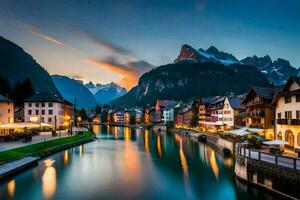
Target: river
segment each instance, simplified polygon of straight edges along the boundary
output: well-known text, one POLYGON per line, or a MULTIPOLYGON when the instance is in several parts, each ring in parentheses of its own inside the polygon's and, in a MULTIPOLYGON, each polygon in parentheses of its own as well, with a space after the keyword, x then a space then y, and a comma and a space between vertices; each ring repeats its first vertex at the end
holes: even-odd
POLYGON ((271 194, 261 189, 256 188, 241 182, 234 177, 233 172, 234 162, 232 158, 225 158, 209 145, 196 142, 184 136, 168 133, 156 133, 147 130, 119 127, 95 126, 94 130, 97 134, 98 140, 54 154, 39 162, 37 166, 30 168, 6 181, 0 182, 0 199, 32 200, 49 199, 67 200, 84 199, 147 199, 151 200, 162 199, 174 200, 191 199, 215 200, 248 199, 276 199, 271 194))

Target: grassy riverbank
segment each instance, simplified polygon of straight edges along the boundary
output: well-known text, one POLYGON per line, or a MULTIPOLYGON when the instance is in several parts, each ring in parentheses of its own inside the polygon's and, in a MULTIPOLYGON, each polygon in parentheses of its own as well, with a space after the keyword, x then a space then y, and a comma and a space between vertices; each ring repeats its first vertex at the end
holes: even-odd
POLYGON ((0 164, 13 160, 22 158, 28 156, 43 156, 48 154, 60 148, 77 143, 87 141, 92 139, 93 135, 90 131, 87 131, 82 134, 77 135, 75 136, 57 139, 38 143, 26 146, 13 149, 1 152, 0 153, 0 164))

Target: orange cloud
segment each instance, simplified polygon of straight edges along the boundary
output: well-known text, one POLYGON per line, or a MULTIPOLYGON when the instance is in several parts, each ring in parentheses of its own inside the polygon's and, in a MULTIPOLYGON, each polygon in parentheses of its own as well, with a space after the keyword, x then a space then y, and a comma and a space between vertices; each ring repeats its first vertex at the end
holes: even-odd
POLYGON ((58 40, 51 36, 47 35, 44 34, 39 31, 35 28, 31 26, 27 25, 25 26, 28 28, 28 32, 32 34, 33 34, 33 35, 48 41, 59 45, 64 45, 64 43, 58 40))
POLYGON ((120 75, 123 78, 117 83, 128 89, 130 89, 136 85, 138 81, 140 75, 146 71, 154 67, 148 63, 144 61, 135 62, 131 62, 126 64, 121 64, 112 59, 103 60, 97 59, 85 59, 84 62, 91 64, 104 69, 120 75))

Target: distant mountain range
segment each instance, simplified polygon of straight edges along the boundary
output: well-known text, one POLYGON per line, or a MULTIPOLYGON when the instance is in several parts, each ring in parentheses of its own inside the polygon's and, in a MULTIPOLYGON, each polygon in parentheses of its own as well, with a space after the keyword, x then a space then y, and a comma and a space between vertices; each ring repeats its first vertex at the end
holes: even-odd
POLYGON ((272 83, 276 85, 284 84, 291 75, 299 75, 299 69, 292 67, 288 61, 279 58, 273 62, 269 56, 261 57, 254 56, 239 60, 234 55, 220 51, 215 47, 212 46, 205 50, 201 48, 197 49, 185 44, 182 47, 178 56, 172 64, 164 65, 156 68, 142 75, 137 86, 132 89, 125 95, 113 101, 111 105, 120 106, 131 106, 138 105, 153 104, 156 99, 163 99, 186 100, 197 97, 204 97, 216 95, 224 95, 232 92, 236 94, 245 93, 252 86, 268 86, 272 83))
POLYGON ((37 63, 31 55, 27 53, 20 47, 14 43, 0 36, 0 75, 8 79, 13 87, 18 81, 20 82, 24 81, 28 77, 31 81, 35 91, 38 92, 50 92, 57 95, 60 95, 53 82, 49 74, 41 65, 37 63))
POLYGON ((290 76, 300 76, 300 70, 295 68, 290 65, 289 61, 279 58, 273 61, 268 55, 261 57, 254 56, 245 58, 239 61, 234 55, 220 51, 216 47, 212 46, 205 50, 201 48, 198 50, 186 44, 182 46, 179 56, 175 59, 174 63, 201 63, 210 62, 222 64, 228 66, 234 64, 238 64, 251 65, 257 67, 268 79, 271 82, 275 85, 281 85, 285 83, 290 76))
POLYGON ((99 104, 105 104, 110 102, 122 96, 127 93, 127 90, 124 88, 114 83, 106 84, 95 84, 91 82, 88 83, 84 86, 89 89, 94 95, 99 104))
POLYGON ((54 81, 55 85, 64 98, 69 101, 73 103, 75 102, 75 97, 76 99, 76 107, 79 108, 88 108, 90 109, 95 107, 98 103, 94 96, 81 82, 71 78, 63 76, 57 75, 51 75, 53 81, 54 81))
POLYGON ((258 86, 269 86, 269 81, 257 68, 248 65, 234 64, 230 67, 218 63, 210 62, 202 63, 180 62, 178 63, 170 64, 158 67, 142 75, 137 86, 132 89, 126 94, 112 102, 112 106, 120 106, 129 107, 137 105, 144 105, 148 104, 153 105, 156 99, 185 100, 190 100, 188 99, 220 95, 225 95, 231 93, 239 94, 247 92, 251 86, 257 85, 258 86))

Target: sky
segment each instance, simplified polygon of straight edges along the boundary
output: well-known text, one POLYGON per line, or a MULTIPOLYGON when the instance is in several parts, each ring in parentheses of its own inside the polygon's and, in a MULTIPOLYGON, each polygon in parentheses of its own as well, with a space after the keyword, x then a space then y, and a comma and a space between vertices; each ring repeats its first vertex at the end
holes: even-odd
POLYGON ((297 68, 300 67, 300 1, 296 0, 145 0, 44 0, 0 0, 0 35, 16 43, 29 53, 51 74, 65 75, 86 82, 91 81, 102 84, 116 82, 128 89, 136 85, 139 77, 145 72, 157 66, 173 62, 179 53, 182 44, 188 44, 196 48, 207 48, 212 45, 225 52, 231 53, 239 59, 255 55, 259 56, 270 55, 272 59, 282 58, 290 61, 291 65, 297 68))

